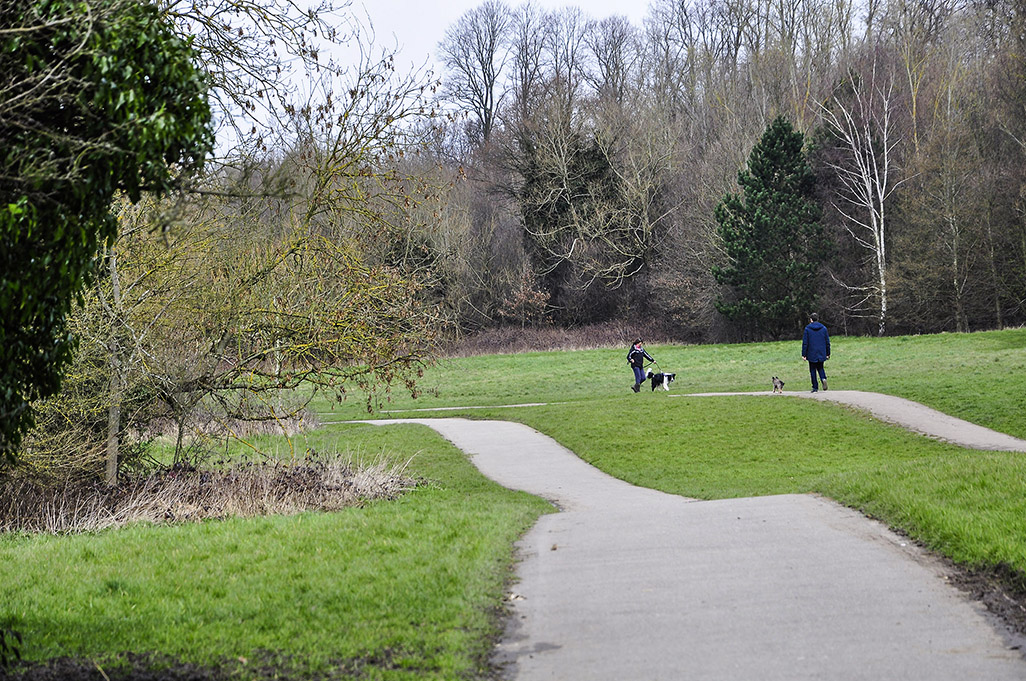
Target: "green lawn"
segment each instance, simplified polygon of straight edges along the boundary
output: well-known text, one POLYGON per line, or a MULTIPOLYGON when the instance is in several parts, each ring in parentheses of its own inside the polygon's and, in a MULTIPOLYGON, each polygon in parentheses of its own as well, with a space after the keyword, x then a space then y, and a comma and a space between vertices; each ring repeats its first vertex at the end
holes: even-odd
MULTIPOLYGON (((979 424, 1026 439, 1026 328, 993 332, 883 338, 832 338, 832 358, 826 364, 831 388, 875 391, 909 398, 979 424)), ((425 394, 415 401, 397 392, 383 410, 472 405, 494 405, 536 402, 579 402, 631 394, 628 386, 634 382, 622 349, 532 353, 444 360, 427 370, 423 383, 425 394)), ((770 377, 777 375, 787 382, 786 390, 809 390, 808 366, 800 359, 800 340, 773 343, 695 346, 652 346, 648 348, 663 370, 678 373, 674 393, 770 390, 770 377)), ((366 404, 354 399, 336 405, 321 397, 313 405, 325 420, 367 418, 366 404)))
MULTIPOLYGON (((509 576, 513 540, 550 506, 485 481, 461 454, 425 427, 334 424, 293 440, 294 447, 412 460, 411 470, 427 482, 396 502, 375 502, 339 513, 156 527, 141 526, 77 537, 0 537, 0 625, 12 625, 25 635, 24 654, 33 661, 66 654, 110 663, 120 651, 155 652, 201 663, 259 657, 270 650, 287 666, 309 671, 342 670, 373 679, 486 678, 485 660, 497 627, 504 580, 509 576)), ((517 420, 549 434, 593 464, 623 479, 691 497, 714 498, 799 492, 821 493, 876 516, 962 563, 979 566, 1009 565, 1026 574, 1026 454, 977 452, 931 441, 838 405, 778 397, 682 397, 685 392, 770 390, 769 376, 782 375, 789 389, 806 389, 807 373, 795 343, 649 348, 664 370, 679 372, 674 392, 630 392, 631 376, 621 349, 466 358, 444 361, 428 369, 423 383, 436 392, 415 401, 398 396, 388 409, 548 402, 549 406, 444 412, 437 415, 517 420)), ((829 369, 832 389, 855 388, 901 395, 1021 437, 1026 437, 1026 329, 982 334, 876 339, 835 338, 829 369)), ((332 410, 325 399, 316 403, 325 421, 367 417, 363 404, 346 402, 332 410)), ((285 455, 290 447, 281 440, 261 439, 261 448, 285 455)))
POLYGON ((0 621, 24 634, 24 656, 34 661, 59 656, 86 657, 108 666, 119 651, 154 652, 203 665, 241 658, 258 661, 262 651, 272 651, 291 672, 358 671, 368 679, 449 679, 482 677, 496 630, 504 584, 510 575, 512 542, 551 506, 526 494, 508 491, 482 477, 459 452, 427 427, 331 426, 304 442, 322 449, 348 449, 363 457, 413 457, 408 471, 424 479, 421 486, 395 502, 378 502, 340 512, 157 527, 141 525, 119 530, 78 536, 8 536, 0 539, 0 621))

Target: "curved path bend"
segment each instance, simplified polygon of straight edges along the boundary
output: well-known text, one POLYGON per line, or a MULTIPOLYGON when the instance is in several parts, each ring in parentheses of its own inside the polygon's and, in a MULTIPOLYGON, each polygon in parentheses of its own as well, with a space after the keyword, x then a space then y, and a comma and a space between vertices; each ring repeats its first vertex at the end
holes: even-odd
MULTIPOLYGON (((821 391, 816 393, 787 391, 782 395, 840 403, 868 412, 880 420, 898 425, 932 438, 975 449, 1003 451, 1026 451, 1026 441, 949 415, 908 399, 879 393, 853 390, 821 391)), ((699 397, 733 395, 780 397, 770 392, 738 392, 734 393, 699 393, 674 395, 674 397, 699 397)))
POLYGON ((506 486, 551 500, 561 512, 543 516, 519 543, 518 582, 509 598, 513 615, 495 654, 506 678, 522 680, 596 681, 761 680, 829 679, 833 681, 895 679, 1004 681, 1026 679, 1026 663, 1014 641, 974 603, 948 582, 945 567, 883 526, 826 499, 803 494, 714 501, 697 501, 630 485, 592 467, 547 436, 515 422, 432 418, 371 421, 367 424, 419 423, 433 428, 465 452, 484 474, 506 486))

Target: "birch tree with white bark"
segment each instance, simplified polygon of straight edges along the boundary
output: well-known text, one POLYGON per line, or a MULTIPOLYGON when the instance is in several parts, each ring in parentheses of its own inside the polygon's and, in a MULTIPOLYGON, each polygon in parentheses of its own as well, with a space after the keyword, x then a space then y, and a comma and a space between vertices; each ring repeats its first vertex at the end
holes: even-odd
POLYGON ((853 313, 866 314, 870 309, 877 320, 877 332, 881 337, 885 334, 888 321, 888 200, 900 183, 897 152, 901 137, 895 125, 897 102, 895 75, 879 65, 875 59, 864 75, 850 69, 845 84, 850 88, 845 95, 834 93, 829 106, 821 107, 823 118, 844 152, 842 160, 828 164, 836 172, 843 190, 835 206, 844 217, 846 231, 856 243, 867 251, 875 281, 859 284, 843 283, 848 289, 863 294, 853 313))

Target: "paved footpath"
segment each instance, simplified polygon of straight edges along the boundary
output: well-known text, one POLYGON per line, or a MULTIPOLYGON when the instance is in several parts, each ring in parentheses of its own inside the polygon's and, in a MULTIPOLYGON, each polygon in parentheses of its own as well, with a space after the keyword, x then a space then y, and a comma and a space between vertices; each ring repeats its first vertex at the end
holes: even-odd
POLYGON ((943 566, 880 524, 825 499, 804 494, 715 501, 697 501, 629 485, 593 468, 551 439, 523 425, 506 422, 431 418, 370 423, 416 422, 432 427, 467 453, 482 472, 507 487, 524 490, 552 501, 561 512, 543 516, 519 543, 520 555, 510 625, 495 654, 507 678, 532 681, 781 680, 1026 680, 1026 662, 1017 646, 980 608, 947 582, 943 566))
MULTIPOLYGON (((867 411, 880 420, 895 424, 933 438, 976 449, 1026 452, 1026 441, 954 417, 907 399, 879 393, 849 390, 811 392, 787 392, 783 395, 840 403, 867 411)), ((699 397, 733 395, 779 397, 768 391, 763 392, 703 393, 672 395, 676 397, 699 397)))

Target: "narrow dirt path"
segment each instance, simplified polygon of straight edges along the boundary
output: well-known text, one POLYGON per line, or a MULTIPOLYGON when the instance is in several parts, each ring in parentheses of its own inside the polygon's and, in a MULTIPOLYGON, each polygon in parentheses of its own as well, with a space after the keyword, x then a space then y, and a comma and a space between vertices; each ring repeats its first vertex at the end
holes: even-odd
POLYGON ((888 529, 830 501, 813 496, 793 495, 701 502, 633 486, 593 468, 548 437, 517 423, 430 418, 367 423, 419 423, 433 428, 464 451, 484 474, 508 487, 533 493, 552 501, 561 511, 541 518, 519 543, 518 581, 509 599, 513 612, 496 656, 507 678, 523 680, 683 680, 912 679, 997 681, 1026 678, 1026 662, 976 605, 948 583, 944 567, 888 529))

